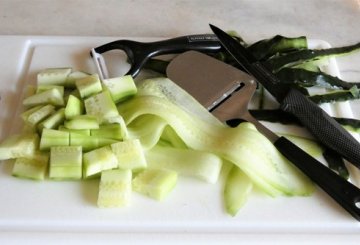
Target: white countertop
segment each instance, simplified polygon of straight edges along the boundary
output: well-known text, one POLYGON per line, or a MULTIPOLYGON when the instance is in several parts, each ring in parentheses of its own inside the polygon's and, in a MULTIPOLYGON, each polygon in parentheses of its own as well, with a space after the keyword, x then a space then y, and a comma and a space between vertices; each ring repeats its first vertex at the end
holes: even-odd
MULTIPOLYGON (((304 35, 310 38, 327 40, 332 46, 341 46, 355 43, 360 41, 360 0, 309 0, 305 1, 291 0, 223 0, 178 0, 174 1, 158 0, 34 0, 0 0, 0 36, 6 35, 85 36, 132 37, 172 37, 190 34, 211 33, 208 24, 212 23, 226 30, 235 30, 246 40, 250 42, 263 38, 267 38, 279 34, 290 36, 304 35)), ((142 244, 143 240, 150 244, 162 244, 166 243, 177 244, 235 244, 240 241, 246 241, 258 244, 266 240, 266 244, 302 244, 306 241, 316 244, 335 244, 340 242, 351 244, 358 242, 359 237, 345 234, 335 234, 329 237, 327 233, 309 237, 305 234, 289 234, 285 236, 281 234, 265 234, 261 237, 257 234, 238 235, 234 234, 172 234, 124 234, 104 233, 100 234, 60 233, 27 233, 0 231, 0 244, 33 242, 50 244, 91 244, 106 240, 117 241, 121 243, 125 240, 135 244, 142 244)), ((360 53, 338 59, 339 67, 343 78, 350 81, 360 81, 360 53)), ((7 60, 3 56, 0 60, 0 67, 7 60)))
POLYGON ((177 0, 173 1, 159 0, 68 0, 0 0, 0 35, 60 35, 91 36, 164 37, 209 32, 208 22, 229 30, 236 30, 246 39, 252 40, 269 37, 275 34, 292 35, 306 35, 311 38, 320 38, 328 41, 333 45, 342 45, 358 41, 360 36, 360 2, 356 0, 308 0, 304 1, 288 0, 227 0, 223 1, 213 0, 177 0))
MULTIPOLYGON (((304 1, 290 0, 223 0, 177 0, 171 1, 161 0, 40 0, 0 0, 0 35, 28 35, 93 36, 140 37, 172 37, 190 34, 209 33, 208 23, 212 23, 226 30, 235 30, 247 41, 251 42, 263 38, 269 38, 276 34, 291 36, 305 35, 310 38, 326 40, 333 46, 347 45, 358 42, 360 38, 360 0, 308 0, 304 1)), ((340 59, 340 69, 343 75, 344 70, 351 71, 351 75, 359 68, 355 65, 360 59, 360 55, 355 55, 350 62, 345 61, 347 67, 343 68, 340 59)))

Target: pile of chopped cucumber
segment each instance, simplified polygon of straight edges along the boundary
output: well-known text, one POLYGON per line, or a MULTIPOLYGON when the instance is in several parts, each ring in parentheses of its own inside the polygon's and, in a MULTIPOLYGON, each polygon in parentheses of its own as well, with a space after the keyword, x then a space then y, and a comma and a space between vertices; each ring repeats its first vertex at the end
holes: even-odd
MULTIPOLYGON (((230 126, 218 120, 185 91, 166 78, 153 78, 135 83, 131 76, 124 76, 101 80, 97 74, 90 74, 66 68, 49 68, 40 72, 37 77, 37 85, 28 88, 23 102, 24 108, 21 117, 23 124, 22 131, 9 137, 0 143, 0 160, 12 159, 13 165, 12 175, 21 178, 41 181, 46 179, 52 181, 81 180, 91 178, 99 179, 99 189, 97 206, 104 208, 130 206, 134 191, 158 201, 171 197, 172 190, 177 186, 178 179, 185 175, 213 185, 223 185, 223 202, 227 213, 234 217, 246 202, 255 187, 270 196, 310 196, 314 190, 314 184, 276 150, 274 146, 251 124, 245 122, 230 126)), ((359 98, 358 86, 327 75, 319 69, 323 59, 332 56, 359 50, 359 44, 347 47, 320 51, 308 50, 305 37, 289 38, 278 36, 249 45, 244 42, 240 37, 234 36, 251 50, 257 58, 268 65, 279 76, 301 90, 310 86, 322 86, 333 90, 330 95, 322 95, 311 98, 319 103, 359 98)), ((327 151, 312 140, 288 135, 287 137, 314 157, 318 158, 327 151)), ((282 122, 283 116, 276 110, 251 111, 258 119, 282 122)), ((153 59, 146 67, 161 73, 166 68, 167 62, 153 59)), ((236 64, 226 53, 219 52, 216 57, 230 64, 236 64)), ((344 126, 356 128, 358 121, 345 120, 344 126)), ((284 123, 294 123, 293 119, 285 117, 284 123)), ((339 172, 349 175, 341 168, 339 172)))

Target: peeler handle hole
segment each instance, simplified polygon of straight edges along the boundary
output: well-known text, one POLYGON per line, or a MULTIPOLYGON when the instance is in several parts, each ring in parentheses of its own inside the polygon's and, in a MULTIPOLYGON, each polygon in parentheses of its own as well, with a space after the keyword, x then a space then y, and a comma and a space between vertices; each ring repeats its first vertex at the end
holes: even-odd
POLYGON ((112 50, 102 54, 103 57, 109 74, 109 77, 116 77, 125 75, 130 69, 131 68, 131 64, 129 62, 127 54, 122 50, 112 50))
POLYGON ((355 205, 359 210, 360 208, 360 201, 356 201, 355 204, 355 205))

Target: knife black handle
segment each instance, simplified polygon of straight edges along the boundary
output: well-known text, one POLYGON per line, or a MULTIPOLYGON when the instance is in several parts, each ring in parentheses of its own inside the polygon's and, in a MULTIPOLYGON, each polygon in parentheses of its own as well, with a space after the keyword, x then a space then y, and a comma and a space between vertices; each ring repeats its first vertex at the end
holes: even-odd
POLYGON ((355 218, 360 222, 360 189, 335 173, 324 165, 306 153, 290 141, 284 137, 280 137, 277 141, 274 142, 275 147, 290 161, 329 195, 355 218))
POLYGON ((281 104, 281 109, 286 112, 290 113, 299 119, 302 124, 320 141, 327 147, 338 153, 351 163, 360 169, 360 143, 338 123, 316 104, 298 91, 291 88, 281 104))

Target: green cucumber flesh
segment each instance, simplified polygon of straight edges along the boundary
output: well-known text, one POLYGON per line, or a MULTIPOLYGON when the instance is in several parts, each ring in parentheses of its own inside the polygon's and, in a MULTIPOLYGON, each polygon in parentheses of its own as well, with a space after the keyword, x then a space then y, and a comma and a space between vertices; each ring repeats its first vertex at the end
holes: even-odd
POLYGON ((28 118, 30 115, 38 110, 43 107, 43 105, 40 105, 32 107, 25 111, 21 113, 21 117, 24 122, 25 122, 29 119, 28 118))
POLYGON ((224 201, 226 210, 231 216, 235 216, 237 213, 246 202, 252 190, 253 186, 251 179, 245 174, 236 166, 233 166, 228 174, 225 182, 224 191, 224 201))
POLYGON ((92 176, 95 176, 99 174, 103 171, 105 170, 114 169, 118 167, 118 162, 116 156, 112 151, 110 147, 111 146, 105 146, 83 154, 83 162, 84 166, 83 169, 83 174, 84 178, 88 178, 92 176))
POLYGON ((21 157, 16 159, 13 167, 12 174, 14 176, 21 178, 25 178, 37 180, 44 180, 46 176, 48 166, 49 156, 48 154, 40 153, 39 153, 29 158, 25 158, 21 157))
POLYGON ((121 102, 131 96, 135 95, 137 92, 137 88, 133 79, 132 76, 128 75, 127 76, 117 77, 115 78, 105 79, 102 81, 103 83, 110 93, 115 103, 121 102))
POLYGON ((90 96, 98 93, 102 91, 102 87, 101 82, 98 75, 96 74, 94 74, 78 80, 76 80, 75 84, 80 94, 81 98, 86 98, 90 96))
POLYGON ((97 203, 98 207, 105 208, 124 207, 129 205, 131 201, 132 183, 132 174, 131 170, 125 170, 116 169, 112 170, 108 170, 102 171, 100 181, 99 187, 99 191, 97 203))
POLYGON ((53 146, 50 150, 50 160, 49 177, 53 179, 82 179, 82 146, 53 146))
POLYGON ((168 127, 165 127, 161 136, 161 140, 165 141, 175 148, 187 149, 188 148, 185 143, 176 133, 171 127, 167 126, 168 127))
POLYGON ((40 150, 45 151, 49 150, 53 146, 69 146, 70 142, 70 136, 69 132, 61 131, 60 130, 48 129, 44 128, 41 135, 40 144, 40 150))
POLYGON ((104 122, 109 118, 115 117, 119 115, 117 108, 109 92, 105 91, 88 98, 84 100, 86 112, 89 115, 95 116, 101 124, 102 123, 104 122))
POLYGON ((29 115, 26 120, 26 123, 32 127, 35 127, 39 123, 50 115, 55 112, 55 107, 52 105, 46 105, 42 107, 29 115))
POLYGON ((171 147, 166 147, 157 146, 147 151, 145 155, 148 163, 149 168, 165 168, 173 170, 180 174, 188 176, 192 176, 200 179, 207 182, 211 183, 215 183, 218 181, 222 166, 222 159, 216 155, 211 153, 193 150, 191 149, 178 149, 171 147))
POLYGON ((64 86, 54 85, 38 85, 36 88, 36 93, 40 93, 51 89, 55 89, 59 91, 63 96, 65 91, 64 86))
POLYGON ((99 124, 97 118, 91 115, 77 115, 79 116, 74 116, 69 120, 65 120, 64 125, 66 128, 71 129, 97 129, 99 128, 99 124))
POLYGON ((134 139, 132 140, 128 140, 111 144, 111 148, 117 159, 118 163, 118 167, 121 169, 128 169, 135 170, 142 169, 147 167, 147 164, 142 146, 139 140, 138 139, 134 139))
POLYGON ((64 122, 65 118, 65 109, 63 108, 61 108, 44 120, 39 124, 38 125, 38 131, 41 132, 45 128, 51 129, 55 129, 57 128, 64 122))
POLYGON ((85 72, 79 71, 72 71, 67 77, 65 83, 65 87, 72 88, 74 88, 76 80, 79 80, 84 78, 90 75, 90 74, 85 72))
MULTIPOLYGON (((129 134, 126 123, 125 122, 122 116, 118 115, 117 116, 106 118, 106 120, 103 125, 106 124, 116 124, 120 126, 121 134, 121 138, 124 140, 129 139, 129 134)), ((117 134, 118 130, 115 130, 117 131, 113 134, 117 137, 118 137, 117 134)))
POLYGON ((71 73, 72 69, 70 68, 49 68, 42 71, 37 74, 37 84, 40 85, 65 85, 68 75, 71 73))
POLYGON ((82 146, 84 152, 87 152, 105 146, 118 142, 119 141, 109 138, 105 138, 101 136, 94 136, 83 134, 78 134, 80 133, 70 131, 70 145, 73 146, 82 146))
POLYGON ((17 134, 10 136, 3 141, 0 145, 0 160, 5 160, 23 157, 26 158, 30 158, 34 156, 39 147, 39 136, 36 134, 30 133, 32 134, 17 134))
MULTIPOLYGON (((255 130, 251 130, 241 124, 235 128, 230 128, 222 124, 210 122, 184 110, 167 99, 172 95, 178 93, 174 84, 171 90, 166 91, 170 96, 155 96, 153 91, 159 93, 156 87, 157 83, 153 81, 149 84, 143 84, 140 86, 138 96, 127 101, 118 107, 120 113, 129 126, 129 132, 131 129, 131 123, 141 117, 148 114, 159 117, 172 127, 189 148, 214 153, 238 166, 243 172, 249 176, 255 185, 270 195, 274 196, 282 194, 285 195, 309 195, 314 191, 313 185, 309 179, 292 165, 276 149, 263 135, 255 130)), ((164 85, 163 80, 158 79, 158 83, 162 86, 164 85)), ((143 130, 145 130, 147 124, 143 123, 143 130)), ((193 102, 191 106, 196 106, 193 102)))
POLYGON ((64 131, 71 133, 75 133, 77 134, 90 136, 90 129, 69 129, 64 126, 65 125, 61 125, 57 128, 59 129, 57 130, 64 131))
POLYGON ((123 138, 123 134, 121 125, 116 123, 112 123, 110 124, 104 124, 100 125, 98 129, 91 129, 90 131, 90 135, 93 136, 100 136, 105 138, 109 138, 117 140, 122 140, 123 138))
POLYGON ((28 106, 34 106, 39 105, 50 104, 56 106, 62 106, 64 105, 64 101, 63 94, 58 89, 54 88, 48 90, 38 93, 37 93, 28 97, 23 100, 23 105, 28 106))
POLYGON ((75 96, 70 94, 68 98, 67 103, 65 109, 65 115, 66 119, 70 119, 76 116, 80 115, 84 113, 84 105, 82 101, 78 98, 75 96))
POLYGON ((156 200, 160 201, 166 198, 175 187, 177 182, 177 174, 175 171, 163 169, 146 169, 136 175, 132 182, 132 186, 135 191, 145 195, 156 200))

